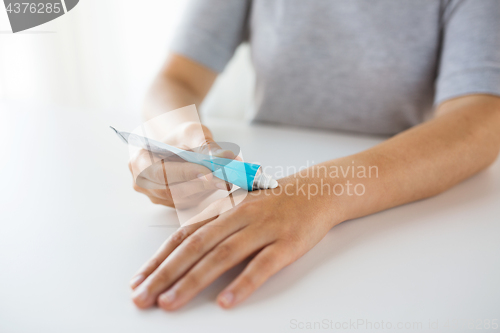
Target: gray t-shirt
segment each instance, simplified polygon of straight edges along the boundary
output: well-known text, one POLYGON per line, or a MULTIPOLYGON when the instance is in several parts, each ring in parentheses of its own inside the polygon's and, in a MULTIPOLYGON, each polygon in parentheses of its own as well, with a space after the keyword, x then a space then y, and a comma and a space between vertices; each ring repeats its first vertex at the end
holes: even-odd
POLYGON ((381 134, 394 134, 422 122, 432 111, 434 106, 450 98, 477 93, 500 95, 500 0, 193 0, 171 46, 171 50, 196 61, 217 72, 221 72, 240 43, 246 41, 250 43, 253 64, 256 74, 255 101, 255 120, 275 123, 381 134))

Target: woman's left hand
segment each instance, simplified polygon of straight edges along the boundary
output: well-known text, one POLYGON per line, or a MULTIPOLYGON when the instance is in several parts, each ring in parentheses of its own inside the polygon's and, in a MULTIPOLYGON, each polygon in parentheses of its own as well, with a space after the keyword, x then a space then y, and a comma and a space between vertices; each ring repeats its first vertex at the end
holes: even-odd
POLYGON ((223 273, 249 257, 254 256, 237 278, 218 295, 217 300, 222 307, 229 308, 243 301, 271 276, 303 255, 320 241, 332 226, 343 221, 340 212, 335 209, 335 199, 331 197, 306 195, 308 183, 315 181, 298 175, 279 180, 280 186, 273 190, 265 190, 250 192, 240 204, 225 212, 223 201, 216 202, 207 208, 209 218, 204 221, 188 225, 180 228, 170 236, 157 252, 138 272, 130 282, 133 289, 132 299, 139 308, 147 308, 157 304, 165 310, 176 310, 188 302, 223 273))

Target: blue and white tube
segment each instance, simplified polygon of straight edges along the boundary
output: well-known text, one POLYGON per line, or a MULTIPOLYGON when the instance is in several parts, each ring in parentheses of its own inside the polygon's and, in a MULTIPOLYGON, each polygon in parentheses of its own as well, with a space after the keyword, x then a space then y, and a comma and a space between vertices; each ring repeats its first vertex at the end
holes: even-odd
POLYGON ((125 143, 145 149, 161 156, 168 156, 175 154, 187 162, 194 163, 204 166, 212 171, 215 176, 248 191, 263 189, 272 189, 278 187, 278 182, 269 175, 264 173, 261 166, 257 164, 243 162, 236 160, 212 156, 184 150, 158 141, 131 133, 117 131, 115 128, 111 127, 115 132, 125 143))

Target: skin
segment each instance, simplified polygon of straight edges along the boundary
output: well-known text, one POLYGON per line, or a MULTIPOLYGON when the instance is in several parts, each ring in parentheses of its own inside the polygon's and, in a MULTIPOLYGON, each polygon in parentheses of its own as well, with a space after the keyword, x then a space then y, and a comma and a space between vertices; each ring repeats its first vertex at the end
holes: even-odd
MULTIPOLYGON (((176 186, 176 198, 175 207, 180 208, 188 208, 194 206, 217 190, 225 190, 232 187, 228 183, 213 176, 209 169, 200 165, 192 163, 186 163, 180 158, 165 159, 152 165, 149 151, 141 150, 128 165, 132 174, 138 175, 133 184, 135 190, 148 196, 153 203, 174 207, 174 203, 170 188, 176 186)), ((182 123, 173 129, 169 130, 170 134, 161 141, 170 145, 204 154, 210 154, 225 158, 236 158, 231 151, 223 150, 213 141, 211 132, 206 126, 188 121, 182 123)))
MULTIPOLYGON (((200 222, 181 227, 169 237, 156 253, 131 279, 132 299, 139 308, 147 308, 156 304, 168 311, 179 309, 223 273, 248 257, 252 258, 243 271, 216 298, 222 308, 230 308, 242 302, 271 276, 299 258, 319 242, 332 227, 344 221, 436 195, 489 166, 497 158, 500 148, 500 98, 488 95, 469 95, 447 101, 437 107, 434 118, 399 134, 372 148, 357 154, 321 163, 303 172, 279 180, 281 191, 264 190, 252 192, 235 208, 224 212, 224 201, 214 203, 197 217, 200 222), (378 177, 361 179, 365 189, 365 195, 333 195, 325 193, 309 198, 300 189, 309 186, 334 186, 338 183, 360 183, 360 179, 348 175, 340 179, 327 176, 321 168, 350 167, 354 160, 356 165, 378 166, 378 177)), ((149 119, 166 111, 191 104, 200 104, 217 75, 204 67, 178 55, 171 55, 152 87, 144 111, 144 116, 149 119)), ((155 203, 174 206, 164 180, 159 175, 160 164, 154 164, 148 180, 163 185, 163 189, 148 190, 136 184, 134 189, 147 195, 155 203)), ((193 139, 187 131, 177 130, 175 140, 180 143, 193 139)), ((205 129, 207 143, 214 142, 210 131, 205 129)), ((215 179, 206 179, 208 191, 213 191, 209 184, 215 179)), ((131 164, 140 163, 143 156, 132 160, 131 164)), ((180 175, 179 181, 190 178, 180 175)), ((186 163, 185 168, 195 168, 186 163)), ((208 174, 208 168, 201 173, 208 174)))

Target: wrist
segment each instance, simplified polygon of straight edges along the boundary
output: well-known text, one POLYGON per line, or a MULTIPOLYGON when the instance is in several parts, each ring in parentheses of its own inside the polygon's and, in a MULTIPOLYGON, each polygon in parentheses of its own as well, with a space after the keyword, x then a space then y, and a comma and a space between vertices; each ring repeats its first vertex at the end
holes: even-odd
POLYGON ((346 208, 348 205, 344 204, 345 198, 332 194, 332 188, 336 185, 327 179, 313 175, 313 169, 309 168, 292 175, 278 180, 279 187, 270 191, 284 196, 294 201, 294 205, 298 207, 302 210, 306 210, 312 221, 323 224, 329 229, 338 224, 348 219, 349 214, 346 208))
POLYGON ((349 156, 319 164, 312 167, 315 176, 323 186, 324 190, 323 193, 332 203, 338 212, 339 218, 338 224, 344 221, 364 216, 378 210, 381 204, 380 197, 376 193, 384 190, 379 181, 379 163, 368 154, 362 153, 349 156))
POLYGON ((316 165, 300 171, 279 181, 281 187, 293 182, 296 194, 300 196, 301 200, 332 227, 344 221, 366 215, 377 203, 373 195, 373 191, 381 188, 377 185, 378 177, 378 166, 371 166, 360 156, 351 156, 344 158, 330 161, 316 165))

